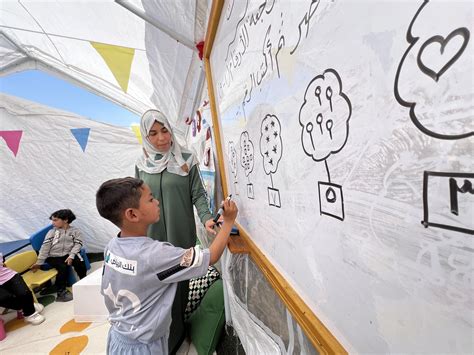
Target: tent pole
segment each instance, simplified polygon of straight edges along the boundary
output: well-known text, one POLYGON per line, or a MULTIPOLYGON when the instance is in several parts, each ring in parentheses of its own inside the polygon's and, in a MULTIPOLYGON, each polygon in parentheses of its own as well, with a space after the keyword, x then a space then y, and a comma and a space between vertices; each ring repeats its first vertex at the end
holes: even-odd
POLYGON ((2 30, 0 30, 0 36, 2 36, 13 46, 22 54, 26 57, 17 61, 10 63, 2 68, 1 69, 0 76, 8 75, 10 70, 13 70, 13 68, 21 66, 23 64, 32 60, 35 61, 35 58, 34 58, 26 51, 20 46, 6 33, 2 30))
POLYGON ((33 60, 29 57, 25 57, 23 58, 18 60, 14 62, 8 64, 1 68, 0 69, 0 76, 5 76, 11 73, 12 72, 17 72, 22 70, 15 70, 15 68, 20 67, 25 63, 32 61, 33 60))
POLYGON ((0 35, 1 35, 9 42, 14 46, 24 55, 30 58, 32 58, 31 55, 20 46, 16 43, 16 41, 11 38, 5 31, 1 30, 0 31, 0 35))
POLYGON ((155 19, 151 17, 145 12, 134 5, 129 3, 124 0, 115 0, 115 2, 152 25, 168 35, 173 39, 179 42, 195 52, 197 49, 194 42, 187 39, 161 23, 160 23, 155 19))

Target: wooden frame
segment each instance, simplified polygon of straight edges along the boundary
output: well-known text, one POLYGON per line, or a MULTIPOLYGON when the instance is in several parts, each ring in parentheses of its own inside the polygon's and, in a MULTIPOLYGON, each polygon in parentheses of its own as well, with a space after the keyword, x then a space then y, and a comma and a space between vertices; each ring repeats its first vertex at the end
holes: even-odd
MULTIPOLYGON (((276 269, 252 241, 248 234, 241 226, 237 224, 241 236, 248 252, 284 303, 292 315, 297 321, 311 342, 320 354, 347 354, 347 352, 337 340, 304 302, 291 286, 276 269)), ((222 141, 221 129, 215 97, 214 86, 211 69, 210 56, 220 20, 222 9, 224 4, 224 0, 213 0, 212 7, 205 41, 204 54, 204 62, 209 95, 215 142, 223 192, 224 196, 228 195, 227 179, 226 179, 222 141)))

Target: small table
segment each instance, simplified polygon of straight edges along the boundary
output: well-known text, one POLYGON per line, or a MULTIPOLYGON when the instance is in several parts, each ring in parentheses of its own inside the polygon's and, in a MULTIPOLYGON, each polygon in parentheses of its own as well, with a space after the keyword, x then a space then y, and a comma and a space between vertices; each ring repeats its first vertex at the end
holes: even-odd
POLYGON ((0 243, 0 253, 2 254, 4 258, 16 252, 29 245, 30 245, 30 240, 28 239, 23 239, 25 240, 20 240, 8 242, 0 243))
POLYGON ((101 267, 89 274, 84 278, 75 283, 72 287, 74 296, 73 301, 74 320, 77 322, 103 322, 107 321, 109 314, 104 302, 104 298, 101 293, 102 267, 101 267))

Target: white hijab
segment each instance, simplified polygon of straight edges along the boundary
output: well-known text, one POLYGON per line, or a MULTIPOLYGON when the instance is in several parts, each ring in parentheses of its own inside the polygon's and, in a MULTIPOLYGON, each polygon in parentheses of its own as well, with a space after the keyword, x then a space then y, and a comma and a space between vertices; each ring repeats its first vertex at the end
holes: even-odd
POLYGON ((192 152, 179 146, 168 121, 164 114, 157 110, 152 109, 145 112, 141 117, 140 130, 142 138, 143 149, 143 153, 138 159, 136 164, 139 170, 152 174, 161 173, 165 168, 168 172, 182 176, 187 176, 190 170, 197 162, 192 152), (151 143, 148 138, 149 132, 155 122, 158 122, 168 129, 171 135, 171 148, 166 152, 162 152, 158 150, 151 143), (185 161, 182 156, 182 153, 187 153, 191 155, 185 161))

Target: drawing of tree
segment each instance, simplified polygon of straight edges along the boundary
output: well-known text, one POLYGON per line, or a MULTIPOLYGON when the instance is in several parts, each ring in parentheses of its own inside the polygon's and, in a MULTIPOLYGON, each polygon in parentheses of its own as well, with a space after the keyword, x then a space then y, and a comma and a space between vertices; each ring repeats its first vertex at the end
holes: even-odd
POLYGON ((253 200, 254 196, 253 184, 250 181, 249 175, 253 171, 254 163, 254 147, 252 142, 247 131, 243 131, 240 137, 241 166, 244 168, 245 174, 248 178, 247 191, 247 197, 253 200))
POLYGON ((272 176, 277 171, 279 162, 282 157, 283 146, 281 136, 281 125, 278 119, 275 115, 267 114, 262 121, 261 127, 260 148, 260 152, 263 158, 264 172, 271 177, 271 187, 268 187, 268 193, 269 205, 277 207, 281 207, 279 190, 274 188, 272 176))
POLYGON ((320 205, 320 213, 344 220, 344 210, 342 190, 342 186, 331 183, 331 179, 327 160, 331 154, 335 154, 342 150, 347 141, 349 133, 349 122, 352 112, 350 100, 343 92, 341 79, 338 73, 333 69, 328 69, 322 74, 317 76, 309 83, 305 93, 304 100, 299 113, 299 122, 301 126, 301 141, 304 152, 315 161, 324 161, 328 177, 328 182, 318 182, 320 205))

